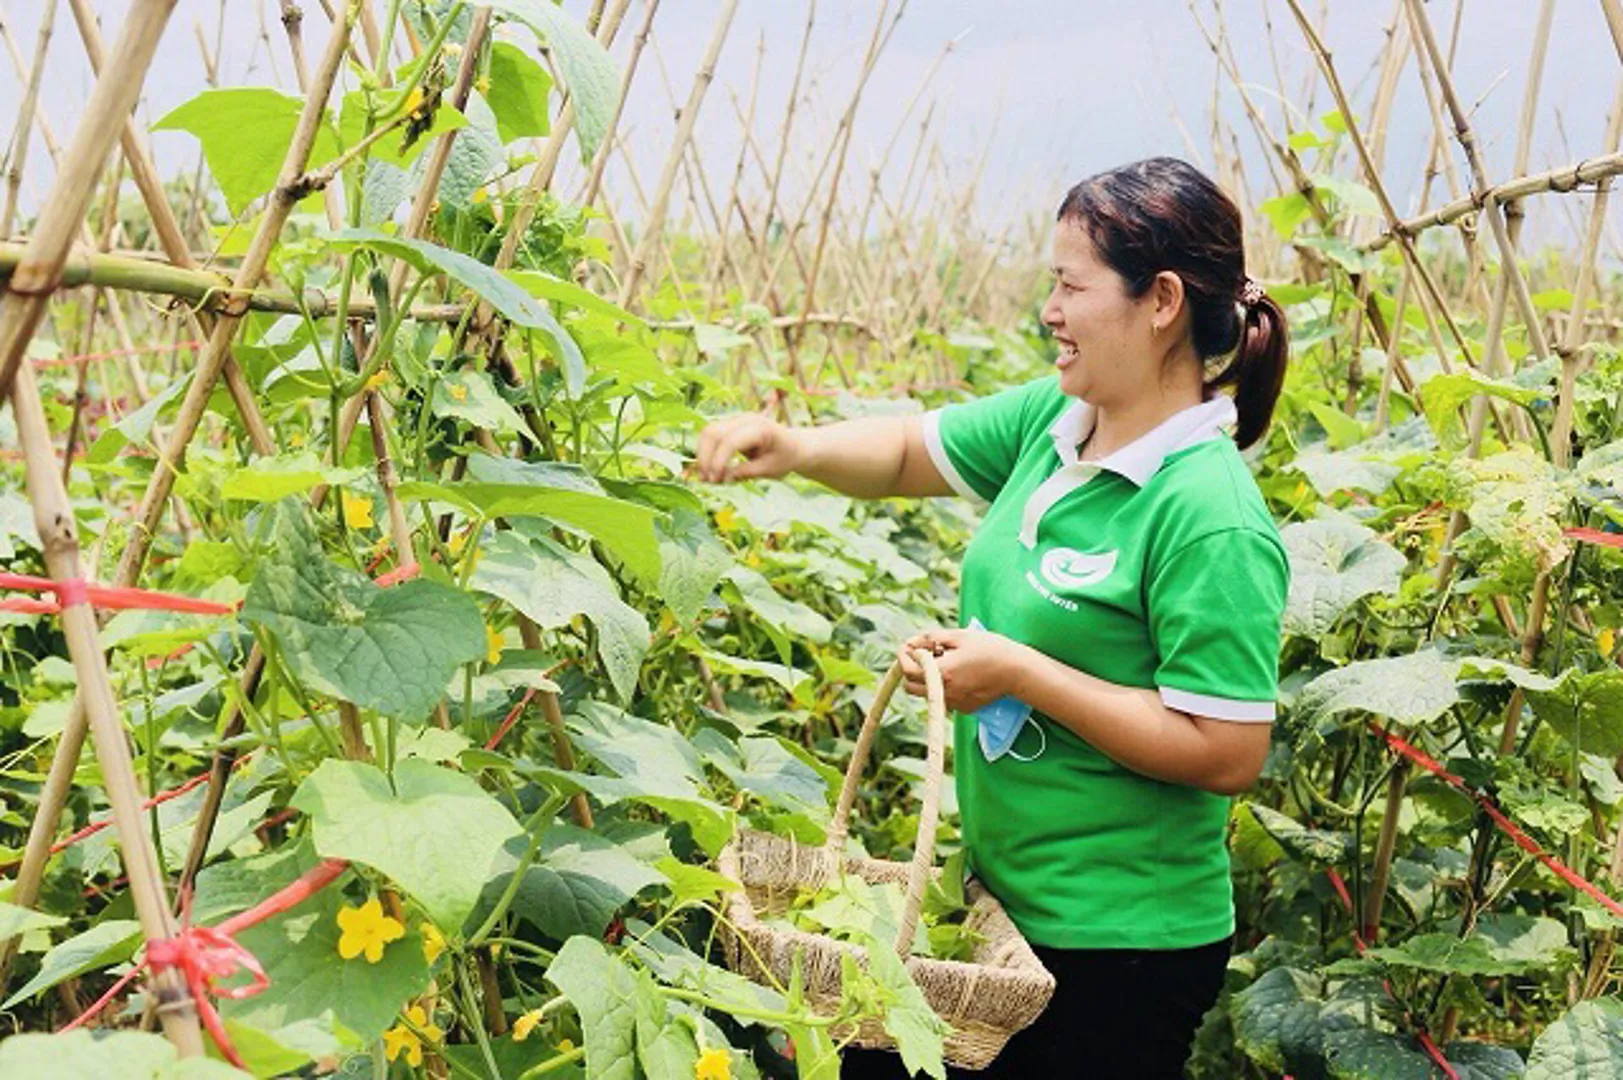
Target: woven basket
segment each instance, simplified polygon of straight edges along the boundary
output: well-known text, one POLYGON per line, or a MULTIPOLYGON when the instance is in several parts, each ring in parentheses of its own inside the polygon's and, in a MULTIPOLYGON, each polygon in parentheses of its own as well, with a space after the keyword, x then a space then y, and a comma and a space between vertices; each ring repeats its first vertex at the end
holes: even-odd
MULTIPOLYGON (((928 751, 923 803, 913 861, 909 864, 842 855, 857 788, 883 713, 902 677, 899 660, 887 674, 866 717, 846 774, 826 844, 819 848, 753 830, 743 830, 718 855, 718 869, 745 888, 728 894, 720 933, 728 966, 760 984, 788 985, 794 956, 799 955, 807 1001, 819 1012, 831 1016, 841 999, 841 956, 848 953, 866 965, 866 949, 852 943, 762 922, 763 918, 783 914, 802 887, 819 888, 842 869, 872 883, 907 882, 906 901, 895 948, 932 1009, 952 1028, 943 1048, 948 1062, 965 1069, 984 1069, 997 1055, 1012 1034, 1035 1020, 1051 998, 1055 983, 996 899, 977 882, 970 880, 965 891, 970 910, 965 923, 984 937, 969 963, 909 956, 927 881, 931 876, 944 766, 946 715, 940 673, 928 651, 914 652, 926 674, 928 751)), ((878 1021, 869 1019, 855 1032, 854 1045, 894 1050, 894 1043, 878 1021)), ((843 1038, 850 1029, 831 1033, 843 1038)))

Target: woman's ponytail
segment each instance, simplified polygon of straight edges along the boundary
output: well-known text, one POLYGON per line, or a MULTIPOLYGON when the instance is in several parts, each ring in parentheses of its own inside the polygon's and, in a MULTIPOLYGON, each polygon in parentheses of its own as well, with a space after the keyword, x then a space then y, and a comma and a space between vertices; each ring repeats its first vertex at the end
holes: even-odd
POLYGON ((1233 384, 1238 420, 1235 441, 1241 449, 1248 448, 1266 435, 1285 378, 1288 356, 1287 322, 1283 312, 1276 302, 1247 278, 1246 291, 1240 302, 1238 343, 1233 358, 1220 373, 1205 383, 1207 390, 1233 384))

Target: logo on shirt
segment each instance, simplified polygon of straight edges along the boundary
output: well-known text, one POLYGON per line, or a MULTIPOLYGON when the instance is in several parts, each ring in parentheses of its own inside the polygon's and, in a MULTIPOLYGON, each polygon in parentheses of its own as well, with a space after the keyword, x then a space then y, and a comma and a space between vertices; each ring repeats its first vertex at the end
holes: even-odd
POLYGON ((1115 550, 1097 553, 1085 553, 1073 549, 1060 547, 1051 549, 1044 553, 1039 566, 1042 577, 1056 588, 1068 590, 1082 588, 1096 584, 1108 577, 1116 565, 1119 552, 1115 550))

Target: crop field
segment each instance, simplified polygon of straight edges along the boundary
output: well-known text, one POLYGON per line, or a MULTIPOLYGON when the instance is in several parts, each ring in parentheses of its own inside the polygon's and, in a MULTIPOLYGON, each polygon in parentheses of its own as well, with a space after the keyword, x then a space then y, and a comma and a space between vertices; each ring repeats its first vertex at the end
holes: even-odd
MULTIPOLYGON (((960 568, 982 511, 967 498, 851 497, 797 476, 718 483, 700 475, 701 432, 719 418, 752 413, 789 428, 918 415, 1051 377, 1060 348, 1043 316, 1058 194, 1084 173, 1015 186, 990 133, 971 149, 937 92, 965 74, 946 39, 900 94, 885 73, 908 0, 871 0, 855 22, 802 2, 551 0, 5 0, 0 22, 0 701, 0 1078, 318 1076, 486 1080, 836 1078, 851 1047, 888 1042, 900 1070, 942 1079, 961 1047, 931 983, 941 971, 964 1001, 1017 966, 985 911, 960 813, 951 728, 977 722, 894 686, 898 653, 922 631, 959 625, 960 568), (175 98, 162 63, 179 49, 203 77, 175 98), (53 69, 94 71, 69 111, 53 69), (227 29, 254 51, 246 74, 221 61, 227 29), (804 43, 845 35, 834 62, 804 43), (893 864, 876 879, 840 856, 893 864)), ((1623 287, 1609 185, 1623 167, 1623 1, 1563 6, 1610 60, 1583 78, 1598 124, 1562 127, 1571 157, 1548 168, 1530 150, 1562 117, 1539 93, 1564 57, 1550 46, 1554 0, 1529 1, 1495 126, 1453 75, 1470 4, 1393 0, 1356 16, 1381 35, 1372 63, 1343 64, 1325 3, 1191 0, 1172 14, 1199 39, 1207 100, 1160 103, 1185 151, 1241 208, 1247 271, 1289 319, 1289 365, 1267 434, 1242 452, 1289 559, 1271 740, 1259 777, 1226 802, 1235 932, 1221 992, 1194 1032, 1187 1077, 1487 1080, 1623 1077, 1623 669, 1623 287)))

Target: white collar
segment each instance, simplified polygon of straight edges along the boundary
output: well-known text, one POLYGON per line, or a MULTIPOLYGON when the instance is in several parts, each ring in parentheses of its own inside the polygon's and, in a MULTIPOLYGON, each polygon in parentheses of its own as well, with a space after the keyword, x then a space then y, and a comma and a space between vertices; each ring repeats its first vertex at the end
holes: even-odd
MULTIPOLYGON (((1237 410, 1231 397, 1218 392, 1212 399, 1178 412, 1142 436, 1099 461, 1090 463, 1125 477, 1140 488, 1159 470, 1166 457, 1177 451, 1212 438, 1237 421, 1237 410)), ((1048 430, 1056 451, 1065 467, 1078 464, 1078 445, 1093 431, 1097 409, 1087 402, 1079 399, 1058 416, 1048 430)))

